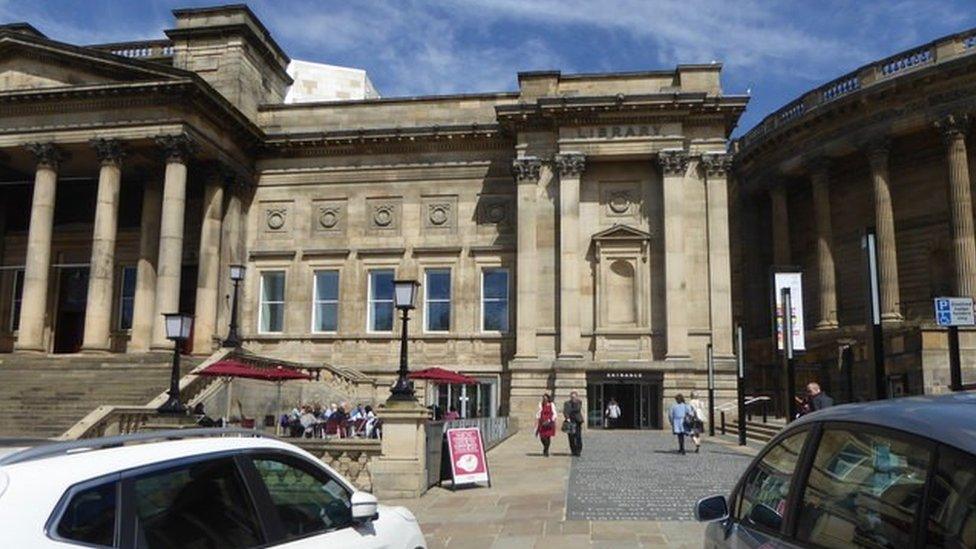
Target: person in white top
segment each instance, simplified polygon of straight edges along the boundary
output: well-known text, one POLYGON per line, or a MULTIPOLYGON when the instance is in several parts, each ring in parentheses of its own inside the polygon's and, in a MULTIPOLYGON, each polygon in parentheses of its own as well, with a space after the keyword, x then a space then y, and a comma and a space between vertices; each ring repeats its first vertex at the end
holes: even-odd
POLYGON ((611 398, 605 412, 605 416, 607 419, 607 427, 610 429, 614 429, 618 427, 618 422, 621 415, 621 410, 618 404, 614 398, 611 398))
POLYGON ((705 416, 704 411, 704 405, 702 401, 696 397, 695 392, 690 392, 688 404, 691 406, 694 416, 693 428, 691 432, 691 438, 695 446, 695 452, 699 453, 701 441, 701 435, 703 431, 703 425, 705 416))

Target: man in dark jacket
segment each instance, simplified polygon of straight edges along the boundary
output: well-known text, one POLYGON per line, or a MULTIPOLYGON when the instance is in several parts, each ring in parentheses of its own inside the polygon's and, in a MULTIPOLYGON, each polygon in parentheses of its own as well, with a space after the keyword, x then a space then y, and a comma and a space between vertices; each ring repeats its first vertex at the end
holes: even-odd
POLYGON ((816 382, 812 382, 807 385, 807 392, 810 404, 811 411, 816 411, 824 409, 828 407, 833 406, 834 402, 832 398, 822 391, 820 385, 816 382))
POLYGON ((577 456, 581 455, 582 445, 581 433, 583 420, 582 409, 582 404, 577 391, 572 391, 570 395, 571 399, 564 403, 563 412, 566 423, 569 425, 567 434, 572 455, 577 456))

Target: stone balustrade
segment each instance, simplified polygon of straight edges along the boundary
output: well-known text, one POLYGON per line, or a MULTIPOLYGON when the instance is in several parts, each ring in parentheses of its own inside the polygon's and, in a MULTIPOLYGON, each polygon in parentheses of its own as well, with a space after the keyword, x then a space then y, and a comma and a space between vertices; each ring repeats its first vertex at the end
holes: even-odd
POLYGON ((59 437, 60 440, 75 440, 136 433, 144 429, 151 417, 159 415, 154 408, 143 406, 120 406, 104 405, 97 408, 59 437))
POLYGON ((165 58, 174 56, 174 47, 172 42, 168 40, 152 40, 148 41, 140 41, 104 44, 92 46, 93 49, 109 52, 123 57, 139 59, 154 58, 165 58))
POLYGON ((288 439, 289 442, 305 450, 314 455, 331 467, 361 490, 373 491, 373 480, 369 465, 372 460, 381 454, 381 441, 377 439, 288 439))

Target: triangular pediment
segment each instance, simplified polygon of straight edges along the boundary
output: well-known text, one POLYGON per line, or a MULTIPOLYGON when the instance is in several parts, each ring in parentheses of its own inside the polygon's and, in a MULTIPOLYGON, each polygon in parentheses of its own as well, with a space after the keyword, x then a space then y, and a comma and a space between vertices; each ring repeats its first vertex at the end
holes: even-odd
POLYGON ((618 224, 597 233, 592 236, 592 241, 641 241, 648 240, 652 238, 651 234, 626 225, 618 224))
POLYGON ((65 44, 46 39, 0 29, 0 92, 20 90, 59 88, 78 86, 102 85, 143 81, 158 81, 181 77, 183 71, 160 65, 137 61, 95 50, 65 44))

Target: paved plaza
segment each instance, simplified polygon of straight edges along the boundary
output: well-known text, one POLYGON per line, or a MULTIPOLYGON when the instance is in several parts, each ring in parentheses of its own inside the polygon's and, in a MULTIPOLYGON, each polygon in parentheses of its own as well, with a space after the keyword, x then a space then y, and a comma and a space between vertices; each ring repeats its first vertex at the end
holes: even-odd
POLYGON ((702 454, 681 456, 672 453, 674 438, 659 432, 608 432, 590 431, 584 434, 584 455, 573 463, 564 435, 554 440, 552 457, 543 459, 538 441, 529 433, 521 432, 488 453, 493 483, 491 488, 482 487, 452 490, 435 487, 421 498, 388 502, 409 507, 418 517, 430 548, 573 548, 702 547, 704 526, 691 520, 691 502, 703 494, 725 492, 748 462, 753 450, 741 450, 723 440, 703 444, 702 454), (624 509, 619 501, 628 502, 624 509))

